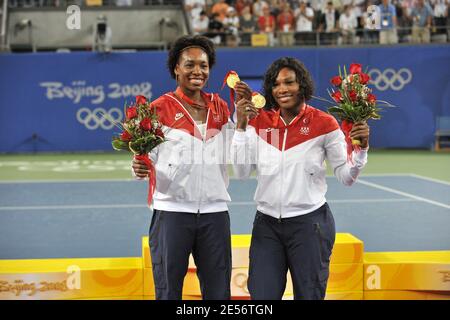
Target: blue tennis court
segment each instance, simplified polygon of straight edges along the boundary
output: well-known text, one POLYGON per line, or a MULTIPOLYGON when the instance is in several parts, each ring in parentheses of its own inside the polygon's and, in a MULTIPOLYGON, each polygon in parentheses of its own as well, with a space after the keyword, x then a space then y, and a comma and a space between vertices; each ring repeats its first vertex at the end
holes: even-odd
MULTIPOLYGON (((152 213, 146 206, 147 183, 133 180, 86 180, 82 181, 58 181, 0 182, 0 259, 64 258, 93 257, 116 257, 141 256, 140 240, 143 235, 147 235, 152 213)), ((450 250, 450 183, 415 175, 367 175, 361 177, 356 185, 349 187, 341 186, 334 177, 328 177, 328 201, 335 217, 337 232, 349 232, 364 241, 366 251, 403 251, 450 250)), ((229 189, 233 201, 229 207, 233 234, 250 234, 256 207, 253 202, 256 180, 242 180, 231 180, 229 189)))

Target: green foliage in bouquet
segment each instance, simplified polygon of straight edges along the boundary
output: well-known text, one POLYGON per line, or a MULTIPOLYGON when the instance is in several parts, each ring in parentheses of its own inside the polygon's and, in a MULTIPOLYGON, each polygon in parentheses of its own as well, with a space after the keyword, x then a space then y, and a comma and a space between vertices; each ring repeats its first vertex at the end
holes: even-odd
POLYGON ((152 107, 149 101, 144 96, 137 96, 135 104, 124 108, 125 119, 119 126, 123 132, 119 135, 113 136, 112 142, 112 146, 115 150, 122 151, 130 151, 137 155, 147 154, 154 148, 166 140, 162 131, 162 126, 158 119, 156 108, 152 107))
POLYGON ((343 75, 339 67, 339 75, 332 78, 331 81, 335 88, 328 92, 331 97, 337 105, 328 108, 328 112, 342 121, 344 120, 353 123, 373 119, 377 120, 381 118, 380 112, 383 110, 379 107, 392 107, 392 105, 385 101, 378 100, 371 90, 368 86, 370 76, 362 71, 361 65, 355 63, 350 65, 350 73, 348 75, 344 65, 344 71, 343 75))

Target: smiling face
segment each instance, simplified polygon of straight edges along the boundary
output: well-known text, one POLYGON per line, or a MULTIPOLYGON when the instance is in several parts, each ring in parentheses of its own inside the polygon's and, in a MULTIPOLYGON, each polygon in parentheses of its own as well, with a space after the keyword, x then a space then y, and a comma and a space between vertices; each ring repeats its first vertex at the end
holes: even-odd
POLYGON ((276 103, 280 108, 285 109, 290 109, 298 107, 303 101, 301 97, 300 86, 297 80, 295 71, 289 68, 282 68, 278 74, 276 78, 275 82, 272 88, 272 95, 276 103))
POLYGON ((178 63, 175 68, 175 73, 178 79, 178 83, 181 88, 190 91, 198 91, 202 90, 206 83, 209 77, 209 66, 208 55, 202 49, 198 48, 190 48, 183 51, 180 56, 178 63))

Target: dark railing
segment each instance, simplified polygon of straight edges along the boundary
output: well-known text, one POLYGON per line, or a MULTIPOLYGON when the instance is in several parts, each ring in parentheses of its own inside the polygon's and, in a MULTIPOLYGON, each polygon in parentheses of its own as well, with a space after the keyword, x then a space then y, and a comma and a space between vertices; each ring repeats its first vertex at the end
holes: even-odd
MULTIPOLYGON (((309 32, 274 32, 270 34, 266 33, 255 32, 251 33, 247 32, 239 32, 237 35, 230 32, 207 32, 202 34, 215 40, 217 45, 222 46, 238 46, 242 47, 253 46, 267 46, 278 47, 301 46, 318 46, 341 45, 375 45, 380 44, 380 32, 376 30, 360 29, 356 29, 350 34, 346 34, 342 32, 321 32, 317 31, 309 32)), ((415 34, 412 27, 396 27, 397 43, 381 43, 384 44, 391 44, 422 43, 415 34)), ((443 27, 434 27, 429 29, 429 43, 448 43, 450 40, 450 27, 445 26, 443 27)))

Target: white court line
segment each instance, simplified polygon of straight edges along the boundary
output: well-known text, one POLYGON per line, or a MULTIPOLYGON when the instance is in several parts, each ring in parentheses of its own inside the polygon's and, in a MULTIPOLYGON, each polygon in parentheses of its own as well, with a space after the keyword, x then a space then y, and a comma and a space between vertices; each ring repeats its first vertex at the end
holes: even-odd
MULTIPOLYGON (((58 205, 36 206, 6 206, 0 207, 0 211, 15 211, 46 210, 50 210, 91 209, 113 209, 122 208, 126 209, 135 208, 148 208, 148 206, 143 204, 108 204, 106 205, 58 205)), ((337 200, 328 200, 327 203, 369 203, 392 202, 408 202, 415 201, 412 199, 407 199, 403 198, 399 199, 393 198, 395 199, 359 199, 337 200)), ((237 201, 228 203, 229 206, 246 205, 256 205, 256 203, 252 201, 237 201)))
POLYGON ((416 200, 428 203, 448 209, 450 209, 450 205, 449 205, 422 197, 416 196, 412 194, 404 192, 391 188, 359 179, 358 178, 357 182, 362 184, 385 191, 393 193, 416 200))
POLYGON ((406 177, 412 175, 408 173, 399 173, 381 174, 383 173, 377 174, 364 174, 364 173, 358 176, 363 177, 406 177))
POLYGON ((428 177, 415 174, 410 174, 410 176, 416 178, 432 182, 443 184, 449 186, 450 186, 450 182, 445 181, 433 178, 428 177))

